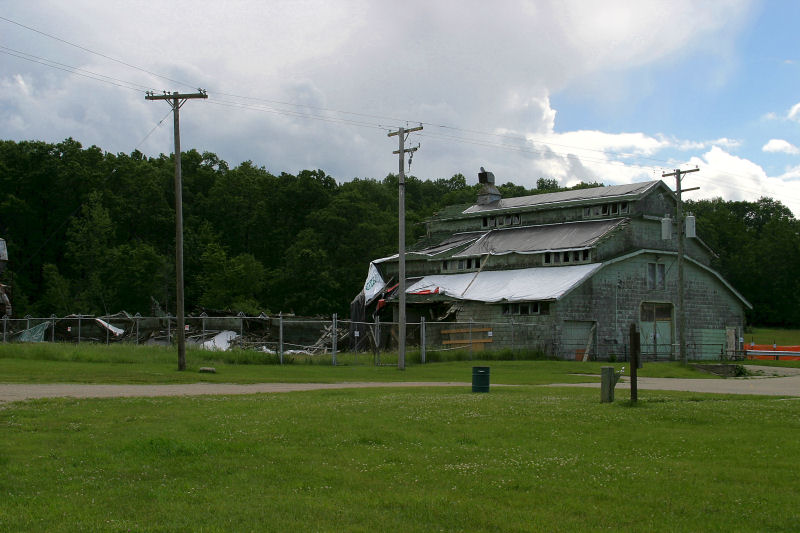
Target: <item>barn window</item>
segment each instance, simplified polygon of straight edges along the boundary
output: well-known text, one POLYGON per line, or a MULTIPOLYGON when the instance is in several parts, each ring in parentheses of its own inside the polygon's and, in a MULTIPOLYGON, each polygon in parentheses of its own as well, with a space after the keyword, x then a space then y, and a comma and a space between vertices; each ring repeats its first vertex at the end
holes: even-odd
POLYGON ((647 268, 647 288, 653 290, 661 290, 665 289, 665 265, 662 263, 648 263, 647 268))
POLYGON ((619 210, 619 204, 615 203, 611 204, 611 214, 614 215, 618 214, 619 210))
POLYGON ((619 204, 620 208, 620 213, 628 213, 628 202, 622 202, 619 204))
POLYGON ((590 254, 588 249, 582 251, 583 260, 586 261, 590 260, 589 259, 589 256, 590 254))
POLYGON ((545 252, 544 255, 544 264, 550 264, 551 262, 551 253, 549 252, 545 252))
POLYGON ((542 303, 538 302, 526 302, 528 303, 510 304, 503 304, 502 314, 506 316, 517 315, 527 315, 548 314, 548 306, 546 302, 542 303))
POLYGON ((512 220, 512 224, 517 225, 521 224, 520 223, 520 215, 513 215, 512 220))
POLYGON ((608 204, 604 204, 601 209, 601 213, 605 216, 609 214, 609 206, 608 204))
POLYGON ((448 270, 448 261, 446 260, 445 259, 442 263, 442 270, 444 271, 448 270))

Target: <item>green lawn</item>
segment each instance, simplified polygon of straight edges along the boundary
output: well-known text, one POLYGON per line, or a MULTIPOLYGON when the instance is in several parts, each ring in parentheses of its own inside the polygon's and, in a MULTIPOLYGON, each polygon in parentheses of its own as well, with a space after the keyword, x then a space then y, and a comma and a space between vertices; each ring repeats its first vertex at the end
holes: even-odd
POLYGON ((455 389, 337 390, 248 396, 95 400, 42 400, 11 404, 0 407, 0 495, 0 531, 532 531, 795 531, 800 520, 797 458, 800 454, 800 400, 648 392, 636 408, 625 403, 599 404, 596 390, 542 388, 524 386, 477 394, 455 389))
POLYGON ((795 346, 800 344, 800 330, 796 329, 781 329, 759 328, 752 328, 752 332, 744 335, 745 343, 753 342, 756 344, 766 344, 791 345, 795 346))
MULTIPOLYGON (((0 382, 33 383, 71 382, 92 383, 179 383, 212 382, 239 383, 276 382, 410 381, 471 381, 471 366, 490 366, 492 383, 527 384, 597 381, 601 366, 626 367, 626 375, 631 367, 628 363, 616 363, 553 361, 463 361, 441 363, 409 364, 405 371, 399 371, 396 366, 374 366, 371 355, 340 354, 337 367, 330 366, 330 356, 318 357, 323 364, 294 363, 285 365, 267 364, 253 364, 259 356, 256 352, 222 353, 187 351, 187 371, 177 372, 177 355, 174 349, 120 345, 72 345, 43 343, 39 344, 0 344, 0 382), (217 374, 199 374, 198 367, 211 365, 217 369, 217 374), (249 364, 235 363, 238 359, 249 364)), ((638 375, 652 377, 689 377, 706 379, 714 377, 675 363, 645 364, 638 375)))

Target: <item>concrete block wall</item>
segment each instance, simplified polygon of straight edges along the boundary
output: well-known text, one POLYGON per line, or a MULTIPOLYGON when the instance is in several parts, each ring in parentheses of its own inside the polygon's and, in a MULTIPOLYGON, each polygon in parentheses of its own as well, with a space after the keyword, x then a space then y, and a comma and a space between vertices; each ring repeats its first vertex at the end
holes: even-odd
MULTIPOLYGON (((654 302, 669 303, 673 305, 673 339, 677 339, 677 319, 674 315, 678 297, 677 282, 677 258, 673 256, 660 256, 657 262, 665 264, 665 289, 647 289, 647 263, 656 262, 655 254, 642 254, 625 261, 604 267, 589 280, 568 295, 554 306, 557 325, 566 320, 597 320, 596 338, 599 345, 608 347, 600 350, 601 358, 613 349, 614 343, 626 344, 630 323, 640 323, 641 302, 654 302)), ((723 330, 727 327, 742 327, 744 323, 744 309, 739 300, 712 274, 687 261, 683 263, 685 270, 685 299, 687 323, 687 342, 702 342, 701 334, 694 336, 694 331, 713 329, 723 330)), ((561 341, 561 330, 556 332, 555 342, 561 341)))

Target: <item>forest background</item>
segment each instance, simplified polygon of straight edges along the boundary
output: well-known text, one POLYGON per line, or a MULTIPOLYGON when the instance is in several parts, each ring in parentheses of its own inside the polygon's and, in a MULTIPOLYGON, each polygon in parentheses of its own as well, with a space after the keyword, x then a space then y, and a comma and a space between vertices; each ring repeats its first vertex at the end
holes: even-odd
MULTIPOLYGON (((397 235, 397 176, 389 174, 385 179, 359 178, 340 183, 320 170, 276 175, 247 161, 233 168, 212 153, 192 150, 182 154, 185 258, 185 302, 187 311, 214 310, 249 314, 291 312, 301 315, 347 315, 350 301, 361 290, 370 260, 395 253, 397 235)), ((158 308, 174 313, 174 166, 171 154, 148 159, 140 152, 114 154, 68 139, 60 143, 0 141, 0 236, 8 242, 9 264, 2 281, 10 286, 15 315, 50 316, 74 313, 103 315, 123 310, 148 316, 158 308)), ((747 318, 752 325, 800 327, 800 223, 778 199, 760 198, 749 201, 702 200, 686 202, 687 210, 697 216, 698 235, 717 253, 712 265, 755 306, 747 318)), ((445 205, 475 202, 477 186, 460 174, 448 178, 426 179, 406 178, 407 240, 410 245, 425 232, 423 221, 445 205)), ((533 190, 509 182, 498 187, 504 198, 560 190, 557 180, 541 177, 533 190)))

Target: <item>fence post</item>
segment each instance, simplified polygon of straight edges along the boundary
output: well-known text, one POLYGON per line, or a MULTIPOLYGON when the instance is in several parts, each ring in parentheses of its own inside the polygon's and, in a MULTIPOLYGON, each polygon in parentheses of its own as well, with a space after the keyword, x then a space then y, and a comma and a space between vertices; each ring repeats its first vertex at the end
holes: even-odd
POLYGON ((639 366, 640 358, 640 337, 638 327, 636 323, 631 323, 630 327, 629 342, 631 348, 630 351, 630 384, 631 402, 636 403, 638 399, 638 375, 637 370, 639 366))
POLYGON ((110 322, 105 321, 107 325, 103 328, 106 330, 106 344, 108 347, 109 343, 109 330, 110 322))
POLYGON ((511 331, 511 349, 513 355, 515 348, 515 333, 514 322, 513 318, 510 319, 511 331))
POLYGON ((137 312, 134 316, 136 328, 136 340, 135 342, 137 346, 139 343, 139 321, 141 317, 140 313, 137 312))
POLYGON ((82 315, 80 314, 78 314, 78 344, 80 344, 81 340, 81 321, 82 315))
POLYGON ((25 315, 26 323, 26 330, 29 329, 30 329, 30 323, 31 315, 27 314, 29 315, 25 315))
POLYGON ((243 322, 245 315, 241 310, 237 315, 240 319, 240 332, 241 346, 244 347, 243 340, 243 322))
POLYGON ((56 317, 55 314, 51 314, 51 328, 52 326, 51 333, 51 342, 55 343, 55 321, 56 317))
POLYGON ((331 340, 332 361, 332 365, 336 367, 337 361, 336 362, 337 349, 337 340, 338 335, 337 330, 337 315, 335 312, 332 317, 331 340))
POLYGON ((282 311, 279 316, 279 341, 278 348, 279 358, 280 364, 283 364, 283 324, 282 311))
POLYGON ((205 342, 206 328, 205 324, 205 320, 207 316, 208 315, 204 312, 203 311, 200 315, 201 319, 201 328, 202 332, 201 341, 201 347, 205 342))
POLYGON ((473 358, 473 354, 472 333, 472 318, 470 318, 469 323, 469 342, 470 360, 474 359, 473 358))
POLYGON ((376 314, 375 321, 374 337, 375 347, 375 364, 380 366, 380 318, 376 314))
POLYGON ((421 316, 420 321, 420 359, 422 364, 426 364, 426 327, 425 318, 421 316))
POLYGON ((3 343, 6 343, 7 331, 7 327, 8 315, 4 313, 3 320, 3 343))
POLYGON ((167 314, 166 312, 167 326, 167 342, 169 346, 171 343, 171 319, 170 321, 171 316, 169 312, 167 314))

